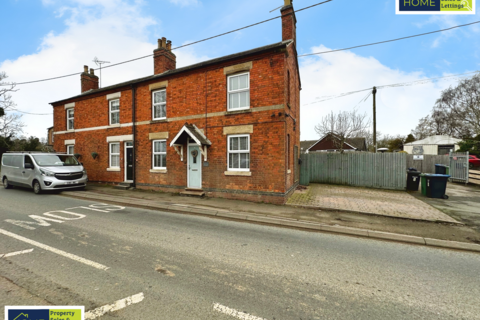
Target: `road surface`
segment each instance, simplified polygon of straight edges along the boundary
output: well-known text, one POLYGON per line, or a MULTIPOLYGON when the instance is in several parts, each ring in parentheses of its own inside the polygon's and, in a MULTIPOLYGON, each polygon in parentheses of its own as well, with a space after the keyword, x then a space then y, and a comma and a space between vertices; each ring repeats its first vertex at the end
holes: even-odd
POLYGON ((34 195, 31 191, 22 189, 0 190, 0 256, 0 294, 1 308, 16 299, 23 304, 81 305, 95 319, 232 319, 269 320, 294 319, 480 319, 480 258, 479 254, 344 236, 309 232, 104 204, 69 198, 54 194, 34 195))

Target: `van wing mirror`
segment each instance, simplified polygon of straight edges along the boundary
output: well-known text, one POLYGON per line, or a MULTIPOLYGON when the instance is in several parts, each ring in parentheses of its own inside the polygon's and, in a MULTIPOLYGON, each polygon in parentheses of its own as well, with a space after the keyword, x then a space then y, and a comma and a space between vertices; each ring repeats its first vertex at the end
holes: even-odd
POLYGON ((25 169, 34 169, 34 167, 32 163, 25 163, 25 169))

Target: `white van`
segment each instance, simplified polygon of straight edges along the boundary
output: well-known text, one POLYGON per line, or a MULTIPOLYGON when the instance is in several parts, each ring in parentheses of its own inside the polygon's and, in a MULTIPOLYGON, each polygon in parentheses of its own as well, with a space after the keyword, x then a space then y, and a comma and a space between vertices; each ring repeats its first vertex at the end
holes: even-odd
POLYGON ((73 155, 65 154, 26 152, 18 152, 12 153, 4 153, 2 157, 0 174, 3 185, 6 190, 16 186, 32 188, 35 194, 38 194, 45 190, 57 190, 73 188, 85 188, 87 183, 87 173, 83 166, 73 155))

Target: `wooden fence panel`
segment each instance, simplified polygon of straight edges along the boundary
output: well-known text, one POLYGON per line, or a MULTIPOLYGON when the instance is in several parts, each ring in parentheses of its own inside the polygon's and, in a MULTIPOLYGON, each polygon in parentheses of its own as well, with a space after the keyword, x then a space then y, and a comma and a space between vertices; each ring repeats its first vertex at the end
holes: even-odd
POLYGON ((435 164, 441 164, 449 166, 450 164, 450 159, 448 155, 423 155, 424 160, 413 160, 414 155, 408 153, 407 158, 407 164, 406 168, 412 167, 423 173, 435 173, 435 164))
POLYGON ((403 190, 406 188, 406 171, 407 163, 405 154, 395 153, 385 154, 363 153, 310 153, 301 155, 302 163, 300 173, 300 184, 307 185, 311 182, 320 183, 346 185, 386 189, 403 190))
POLYGON ((474 170, 470 169, 469 172, 469 183, 476 184, 476 185, 480 185, 480 171, 478 170, 474 170))

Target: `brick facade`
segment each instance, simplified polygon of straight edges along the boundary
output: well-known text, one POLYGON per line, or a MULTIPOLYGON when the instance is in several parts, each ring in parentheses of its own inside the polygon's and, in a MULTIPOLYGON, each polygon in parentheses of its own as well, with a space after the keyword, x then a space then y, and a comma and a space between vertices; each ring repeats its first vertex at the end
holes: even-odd
MULTIPOLYGON (((208 196, 283 204, 298 183, 298 159, 300 152, 300 83, 295 42, 290 40, 175 70, 174 56, 170 51, 172 43, 168 42, 164 48, 164 38, 159 41, 159 49, 154 50, 154 76, 92 91, 79 96, 53 103, 54 111, 55 151, 66 151, 66 145, 74 143, 75 152, 81 155, 80 160, 87 170, 90 181, 118 183, 125 181, 125 143, 133 143, 135 156, 134 167, 134 183, 136 187, 171 192, 183 192, 188 186, 188 164, 187 143, 182 143, 183 159, 170 144, 186 123, 196 126, 212 144, 207 147, 207 162, 201 154, 201 186, 208 196), (228 132, 236 132, 250 135, 250 171, 228 171, 228 132), (244 110, 228 111, 228 77, 235 74, 249 72, 250 107, 244 110), (152 139, 156 137, 167 139, 166 170, 153 170, 153 148, 152 139), (166 119, 152 121, 152 91, 166 89, 166 119), (120 142, 120 169, 110 169, 108 141, 120 142), (109 125, 109 99, 120 99, 120 124, 109 125), (74 130, 67 130, 67 108, 74 108, 74 130), (92 153, 97 153, 97 158, 93 158, 92 153)), ((282 22, 282 27, 295 25, 294 14, 289 14, 282 22)), ((289 12, 290 6, 281 12, 289 12)))

